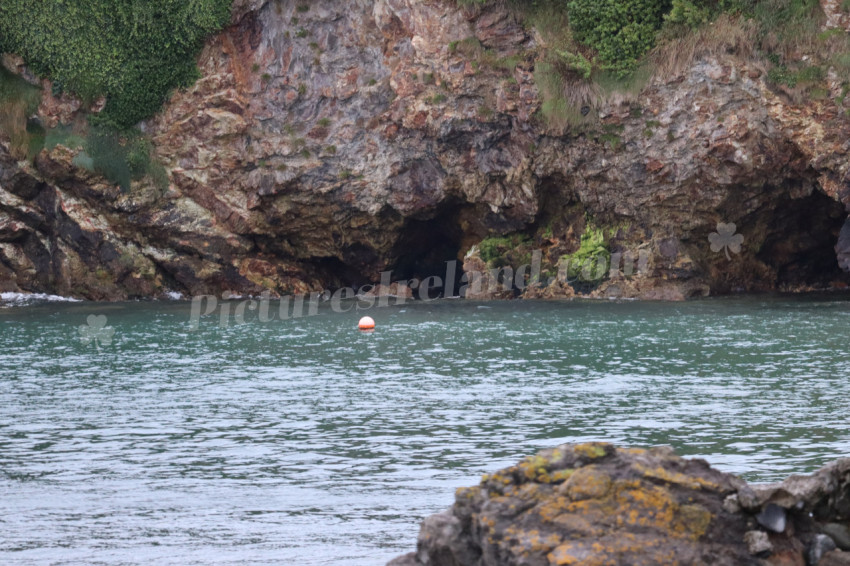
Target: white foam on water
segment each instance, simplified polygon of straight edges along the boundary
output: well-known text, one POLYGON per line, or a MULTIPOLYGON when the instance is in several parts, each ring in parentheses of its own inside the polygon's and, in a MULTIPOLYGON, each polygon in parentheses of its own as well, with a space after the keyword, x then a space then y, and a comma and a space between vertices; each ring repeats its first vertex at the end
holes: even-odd
POLYGON ((41 293, 30 293, 8 292, 4 292, 0 294, 0 302, 9 303, 16 305, 23 305, 35 302, 83 302, 79 299, 41 293))

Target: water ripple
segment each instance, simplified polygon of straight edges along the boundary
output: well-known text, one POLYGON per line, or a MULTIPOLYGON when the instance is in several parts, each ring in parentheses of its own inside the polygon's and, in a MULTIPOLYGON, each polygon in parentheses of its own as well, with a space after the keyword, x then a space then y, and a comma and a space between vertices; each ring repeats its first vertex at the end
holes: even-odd
POLYGON ((808 472, 848 452, 847 401, 850 396, 850 354, 848 350, 850 301, 827 299, 727 299, 672 305, 632 303, 511 303, 486 305, 449 301, 377 310, 378 331, 364 335, 353 330, 356 315, 323 314, 308 319, 218 328, 216 316, 202 321, 200 331, 190 332, 186 303, 48 304, 0 309, 0 523, 0 562, 22 564, 378 564, 413 547, 420 519, 451 504, 453 488, 477 482, 477 475, 512 463, 522 455, 556 443, 599 440, 638 445, 671 444, 682 454, 706 458, 718 467, 757 481, 773 481, 794 472, 808 472), (77 328, 89 314, 105 314, 116 333, 110 345, 81 344, 77 328))

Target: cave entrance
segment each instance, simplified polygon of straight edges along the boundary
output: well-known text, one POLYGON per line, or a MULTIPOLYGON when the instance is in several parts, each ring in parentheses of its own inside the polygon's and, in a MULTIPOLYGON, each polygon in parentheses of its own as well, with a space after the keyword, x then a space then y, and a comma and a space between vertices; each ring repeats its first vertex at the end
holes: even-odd
POLYGON ((452 284, 456 294, 463 274, 462 265, 458 262, 454 271, 453 281, 448 282, 443 279, 452 274, 447 269, 447 262, 458 260, 461 250, 464 233, 459 220, 462 208, 455 203, 442 205, 434 216, 426 219, 408 219, 393 250, 392 256, 396 258, 392 266, 392 280, 417 279, 421 281, 428 277, 440 277, 444 286, 441 295, 447 284, 452 284))
POLYGON ((840 268, 835 249, 842 228, 848 215, 842 205, 816 188, 807 197, 794 199, 784 192, 779 203, 775 203, 766 227, 764 242, 757 254, 757 258, 776 272, 776 286, 780 289, 789 289, 810 287, 827 288, 839 281, 850 285, 850 275, 840 268))

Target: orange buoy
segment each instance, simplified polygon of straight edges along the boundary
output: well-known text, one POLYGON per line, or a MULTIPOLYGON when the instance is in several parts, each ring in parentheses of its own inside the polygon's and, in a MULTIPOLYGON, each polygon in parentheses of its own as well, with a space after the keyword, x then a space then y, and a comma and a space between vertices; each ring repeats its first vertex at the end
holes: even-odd
POLYGON ((375 326, 375 320, 368 316, 364 316, 366 317, 361 318, 358 326, 360 330, 374 330, 375 326))

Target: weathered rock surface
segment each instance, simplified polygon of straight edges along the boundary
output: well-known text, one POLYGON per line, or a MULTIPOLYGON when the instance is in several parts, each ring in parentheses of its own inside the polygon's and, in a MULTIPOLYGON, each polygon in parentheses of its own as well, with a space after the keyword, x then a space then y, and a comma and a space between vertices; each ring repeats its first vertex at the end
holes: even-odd
POLYGON ((840 551, 829 533, 845 532, 850 521, 850 459, 839 460, 810 476, 793 476, 779 484, 749 485, 740 478, 714 470, 704 461, 679 458, 669 448, 637 449, 594 444, 565 445, 538 453, 517 465, 483 477, 479 486, 459 489, 452 509, 423 521, 416 551, 391 561, 388 566, 678 565, 821 565, 850 563, 850 554, 840 551))
MULTIPOLYGON (((462 258, 469 248, 489 235, 521 231, 533 236, 533 244, 544 249, 547 266, 577 249, 588 218, 614 233, 612 252, 645 250, 651 259, 645 271, 631 278, 606 282, 594 295, 678 299, 709 293, 847 286, 850 246, 839 235, 850 207, 850 125, 839 79, 831 78, 827 98, 801 101, 767 83, 761 62, 738 53, 736 36, 651 79, 639 95, 599 97, 591 102, 590 121, 580 131, 566 132, 542 121, 534 71, 542 40, 502 7, 458 11, 453 3, 400 0, 312 1, 304 13, 293 0, 240 0, 234 3, 233 25, 209 41, 198 61, 203 76, 192 89, 176 93, 157 117, 144 124, 167 171, 169 184, 164 192, 143 180, 126 193, 75 165, 75 152, 62 147, 42 152, 32 165, 15 156, 9 136, 0 130, 0 288, 108 299, 182 292, 286 293, 377 281, 379 271, 394 269, 398 278, 442 274, 444 261, 462 258), (745 241, 739 256, 711 251, 708 239, 720 223, 734 223, 745 241), (470 37, 493 58, 515 57, 514 68, 488 64, 449 46, 470 37)), ((85 111, 98 111, 102 100, 87 109, 70 97, 54 98, 47 82, 37 120, 47 126, 71 123, 85 111)), ((575 289, 561 284, 533 287, 528 296, 569 297, 575 289)), ((26 76, 26 69, 7 56, 5 65, 26 76)))

